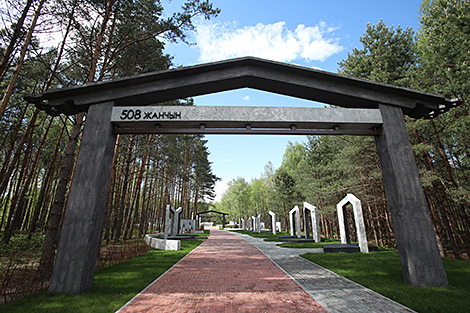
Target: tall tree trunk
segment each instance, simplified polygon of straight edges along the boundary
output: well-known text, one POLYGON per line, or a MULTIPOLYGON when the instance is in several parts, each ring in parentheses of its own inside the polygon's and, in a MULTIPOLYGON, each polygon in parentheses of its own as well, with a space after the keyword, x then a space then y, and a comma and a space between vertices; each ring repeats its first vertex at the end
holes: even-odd
POLYGON ((149 174, 148 171, 145 177, 144 184, 142 194, 142 208, 140 217, 139 228, 139 236, 142 237, 146 234, 146 219, 148 212, 148 203, 150 200, 150 195, 146 194, 148 193, 148 182, 149 174))
POLYGON ((110 182, 108 186, 108 196, 106 208, 107 208, 106 216, 105 229, 104 240, 109 243, 111 231, 111 223, 114 204, 113 205, 113 200, 115 191, 116 179, 116 172, 119 150, 121 143, 121 135, 118 134, 117 137, 115 147, 111 172, 110 182))
POLYGON ((23 220, 21 223, 20 231, 25 231, 29 229, 29 224, 32 213, 33 203, 34 203, 36 198, 37 198, 38 188, 40 176, 40 171, 35 169, 34 173, 33 171, 34 176, 32 180, 32 188, 29 188, 29 193, 28 197, 24 200, 25 204, 25 208, 24 211, 26 211, 24 218, 23 216, 23 220))
POLYGON ((11 38, 8 46, 5 50, 4 54, 0 63, 0 81, 2 80, 6 72, 16 44, 20 36, 23 25, 28 12, 32 4, 33 0, 27 0, 24 8, 23 9, 22 14, 18 20, 15 25, 15 29, 11 38))
POLYGON ((4 95, 0 104, 0 119, 2 118, 6 109, 8 103, 13 91, 13 88, 19 75, 19 73, 23 65, 24 61, 32 36, 35 27, 45 0, 40 0, 29 29, 26 36, 17 64, 9 83, 5 91, 4 90, 4 95))
MULTIPOLYGON (((134 215, 138 213, 139 207, 139 198, 141 189, 141 185, 143 180, 143 176, 145 171, 147 167, 147 158, 148 160, 150 150, 146 149, 142 159, 138 175, 135 184, 134 193, 132 199, 132 201, 131 210, 135 212, 134 215)), ((152 138, 152 135, 148 135, 146 146, 147 147, 149 146, 152 138)), ((124 240, 126 240, 128 232, 128 228, 127 226, 124 230, 124 235, 123 233, 124 240)), ((131 229, 132 227, 132 221, 130 227, 131 229)), ((129 215, 128 220, 130 217, 129 215)))
MULTIPOLYGON (((3 243, 8 243, 10 239, 17 227, 20 221, 23 214, 20 207, 17 205, 20 198, 20 192, 22 185, 26 188, 26 184, 22 183, 25 176, 28 181, 28 176, 27 174, 29 165, 28 163, 32 148, 32 137, 34 130, 37 114, 33 117, 33 121, 30 121, 30 125, 32 125, 28 133, 27 137, 29 139, 26 150, 23 157, 23 162, 18 180, 18 186, 17 190, 13 195, 12 202, 10 206, 11 216, 7 222, 7 226, 3 238, 3 243)), ((19 154, 18 157, 19 160, 19 154)))
POLYGON ((39 268, 40 273, 45 277, 49 277, 52 272, 52 268, 55 257, 60 231, 60 227, 61 221, 65 207, 66 200, 68 193, 68 186, 72 177, 75 160, 75 154, 81 132, 81 128, 84 120, 85 114, 84 112, 77 114, 73 125, 63 161, 59 180, 55 195, 49 215, 46 230, 45 240, 44 240, 39 268))
MULTIPOLYGON (((28 107, 24 105, 24 108, 22 112, 20 117, 17 119, 16 123, 12 125, 11 129, 9 131, 10 134, 12 134, 11 143, 9 148, 5 154, 1 171, 0 172, 0 182, 3 182, 5 177, 6 172, 8 168, 11 156, 11 155, 15 149, 16 140, 19 132, 21 128, 22 122, 25 116, 28 109, 28 107)), ((6 140, 7 136, 5 136, 6 140)), ((24 145, 24 140, 23 143, 24 145)), ((1 191, 0 194, 1 196, 1 191)))
POLYGON ((124 241, 127 240, 128 231, 130 227, 131 217, 133 215, 134 211, 134 200, 133 196, 134 192, 137 188, 136 184, 135 184, 134 174, 136 170, 137 165, 134 158, 133 162, 132 169, 129 179, 129 182, 133 181, 134 183, 130 184, 128 192, 126 194, 126 202, 125 206, 126 210, 125 213, 125 217, 126 217, 123 224, 123 230, 122 232, 124 241))
POLYGON ((125 167, 123 175, 123 181, 119 205, 118 210, 117 218, 114 226, 115 232, 115 242, 119 239, 122 233, 122 226, 123 222, 126 203, 126 197, 128 190, 130 172, 130 168, 132 160, 132 154, 134 143, 134 136, 131 136, 128 144, 127 151, 124 162, 125 163, 125 167))
MULTIPOLYGON (((52 205, 53 199, 55 196, 55 192, 59 183, 60 176, 61 172, 61 169, 57 167, 54 167, 51 178, 47 187, 45 194, 45 198, 43 206, 41 210, 40 218, 39 220, 38 227, 40 231, 44 231, 47 225, 50 209, 52 205)), ((59 154, 56 164, 62 164, 62 157, 59 154)))
MULTIPOLYGON (((11 236, 15 230, 21 226, 20 223, 23 216, 27 208, 27 195, 30 189, 31 182, 35 175, 36 169, 37 168, 43 151, 43 147, 45 142, 47 138, 48 133, 52 124, 53 118, 51 118, 43 136, 43 139, 39 146, 34 160, 31 168, 28 171, 26 162, 28 162, 29 154, 29 150, 25 156, 25 162, 24 166, 26 169, 26 177, 27 177, 20 195, 19 196, 19 200, 15 208, 15 214, 14 218, 10 227, 11 231, 5 233, 11 236)), ((32 143, 32 139, 30 137, 30 143, 32 143)))
POLYGON ((44 206, 46 194, 51 183, 50 182, 53 175, 54 169, 56 165, 56 162, 60 146, 60 142, 61 142, 64 131, 67 126, 66 119, 65 119, 56 142, 55 150, 51 158, 47 172, 42 182, 41 188, 35 208, 33 217, 32 218, 29 229, 29 236, 37 230, 40 214, 44 206))
POLYGON ((10 163, 3 177, 2 176, 2 181, 0 185, 0 195, 2 194, 9 183, 12 174, 23 151, 23 148, 26 141, 31 135, 35 127, 37 118, 40 111, 37 109, 35 109, 29 121, 27 128, 21 138, 14 155, 13 159, 10 163))
MULTIPOLYGON (((93 51, 90 69, 88 73, 87 79, 87 83, 95 81, 96 70, 97 72, 97 67, 100 55, 102 50, 102 46, 104 39, 105 34, 108 27, 108 23, 113 9, 113 5, 115 4, 116 0, 106 0, 106 8, 104 14, 102 23, 99 34, 98 34, 95 47, 93 51)), ((106 69, 102 69, 103 72, 106 69)))
POLYGON ((454 177, 451 166, 448 159, 447 155, 441 141, 434 122, 431 118, 431 125, 433 126, 434 134, 435 137, 438 144, 439 152, 440 150, 441 157, 444 162, 450 180, 455 188, 459 188, 454 177))

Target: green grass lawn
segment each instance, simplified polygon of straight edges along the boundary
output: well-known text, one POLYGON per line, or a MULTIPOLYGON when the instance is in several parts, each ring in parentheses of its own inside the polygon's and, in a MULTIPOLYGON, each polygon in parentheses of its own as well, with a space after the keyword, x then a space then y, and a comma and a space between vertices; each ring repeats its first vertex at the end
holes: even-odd
POLYGON ((317 242, 292 242, 294 243, 287 242, 279 244, 276 245, 283 248, 323 248, 324 243, 325 244, 340 244, 341 242, 336 240, 330 239, 325 239, 325 241, 316 243, 317 242))
POLYGON ((230 230, 230 231, 239 233, 244 234, 250 235, 251 237, 258 238, 264 238, 264 241, 279 241, 279 236, 286 236, 290 234, 286 232, 281 232, 275 235, 274 234, 266 233, 255 233, 246 231, 238 230, 230 230))
POLYGON ((305 258, 338 274, 358 283, 419 312, 431 313, 436 312, 470 312, 470 263, 451 259, 443 259, 450 286, 443 288, 429 287, 417 288, 403 283, 400 265, 397 251, 393 250, 386 251, 372 252, 367 254, 363 253, 349 253, 307 254, 301 255, 305 258))
POLYGON ((0 312, 24 312, 31 313, 42 312, 46 313, 79 312, 114 312, 118 309, 187 254, 199 245, 203 241, 197 240, 182 240, 181 243, 182 250, 176 251, 167 251, 151 249, 148 253, 106 268, 96 272, 92 289, 78 296, 58 295, 43 291, 16 301, 10 304, 4 306, 0 306, 0 312))

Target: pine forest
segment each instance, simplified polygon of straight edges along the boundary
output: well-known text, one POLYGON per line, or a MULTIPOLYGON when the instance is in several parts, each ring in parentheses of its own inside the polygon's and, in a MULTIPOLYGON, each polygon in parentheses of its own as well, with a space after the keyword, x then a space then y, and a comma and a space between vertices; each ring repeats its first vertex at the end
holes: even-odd
MULTIPOLYGON (((22 268, 24 277, 33 280, 24 288, 39 289, 47 287, 56 252, 72 177, 86 119, 86 113, 69 116, 50 116, 26 103, 24 96, 50 90, 108 80, 173 68, 172 56, 165 53, 165 42, 191 43, 187 38, 194 29, 195 19, 215 19, 220 12, 209 0, 185 0, 178 12, 166 12, 160 0, 16 0, 0 10, 5 27, 0 30, 0 96, 0 265, 1 303, 13 301, 16 295, 6 293, 22 268)), ((286 229, 289 209, 306 201, 320 208, 322 237, 334 238, 339 236, 335 205, 349 192, 362 200, 368 240, 379 246, 395 247, 395 241, 374 141, 371 137, 331 136, 309 136, 306 142, 292 142, 286 149, 281 166, 276 169, 268 162, 260 178, 250 181, 240 178, 231 181, 220 202, 213 202, 215 183, 220 179, 212 171, 206 140, 202 135, 117 135, 101 245, 99 268, 115 261, 106 258, 114 251, 119 255, 145 252, 144 234, 163 231, 166 204, 183 208, 183 219, 210 207, 229 213, 232 220, 260 214, 269 226, 268 210, 275 211, 286 229)), ((338 73, 345 75, 434 93, 461 100, 461 106, 430 120, 405 119, 442 256, 467 260, 470 256, 470 133, 469 101, 470 79, 470 2, 462 0, 423 0, 419 14, 420 28, 416 30, 386 25, 384 21, 367 25, 359 47, 350 51, 347 58, 338 63, 338 73)), ((193 98, 154 105, 194 105, 193 98)), ((348 226, 354 228, 352 219, 348 226)))
MULTIPOLYGON (((172 66, 172 57, 164 52, 164 42, 187 42, 187 35, 192 31, 194 18, 211 19, 220 13, 209 1, 187 0, 178 13, 166 14, 160 1, 146 0, 131 1, 123 0, 28 0, 8 2, 12 5, 2 12, 2 18, 8 20, 9 29, 1 29, 1 71, 0 80, 2 95, 0 110, 0 202, 1 256, 2 300, 7 303, 16 296, 7 293, 7 285, 13 286, 12 278, 17 267, 23 267, 25 274, 35 279, 30 288, 44 288, 51 273, 77 155, 87 114, 51 117, 23 101, 23 95, 40 93, 47 90, 67 87, 168 69, 172 66), (51 47, 43 46, 52 33, 57 45, 51 47)), ((167 204, 184 207, 183 216, 189 217, 208 199, 214 198, 214 183, 218 179, 212 172, 205 140, 201 135, 121 135, 116 142, 103 235, 101 254, 112 250, 117 255, 145 249, 141 247, 120 247, 120 243, 148 233, 162 231, 164 210, 167 204)), ((171 103, 157 103, 154 105, 193 105, 192 99, 182 99, 171 103)))

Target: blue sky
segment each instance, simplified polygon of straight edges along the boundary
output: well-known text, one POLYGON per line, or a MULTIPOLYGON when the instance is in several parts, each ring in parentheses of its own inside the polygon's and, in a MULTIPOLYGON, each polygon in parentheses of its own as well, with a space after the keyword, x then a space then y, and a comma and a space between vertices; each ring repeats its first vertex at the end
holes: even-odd
MULTIPOLYGON (((185 66, 245 56, 254 56, 337 73, 337 63, 346 58, 349 51, 356 47, 363 48, 358 39, 365 31, 368 23, 376 24, 382 19, 387 26, 412 27, 416 32, 419 27, 419 8, 422 0, 369 1, 347 0, 320 1, 314 0, 213 0, 212 4, 221 9, 221 15, 210 21, 197 20, 195 33, 189 39, 194 45, 190 46, 183 44, 167 44, 166 52, 174 56, 174 66, 185 66)), ((239 177, 249 179, 260 176, 269 160, 276 168, 282 163, 282 157, 288 142, 305 141, 305 136, 256 136, 212 135, 207 137, 213 172, 223 180, 215 186, 219 197, 230 180, 239 177)), ((249 89, 243 89, 196 97, 195 105, 276 106, 302 107, 307 106, 323 106, 317 103, 249 89)), ((174 1, 162 0, 169 11, 181 5, 182 1, 174 1)))

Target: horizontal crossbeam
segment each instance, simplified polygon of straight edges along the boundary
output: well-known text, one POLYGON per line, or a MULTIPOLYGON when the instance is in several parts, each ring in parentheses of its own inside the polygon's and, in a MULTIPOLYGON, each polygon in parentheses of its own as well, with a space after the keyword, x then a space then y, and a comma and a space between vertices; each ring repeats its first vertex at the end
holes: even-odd
POLYGON ((238 107, 216 106, 153 106, 149 107, 114 107, 111 120, 114 126, 114 132, 121 134, 144 134, 148 133, 161 134, 257 134, 264 135, 268 134, 287 135, 358 135, 369 136, 378 135, 376 128, 382 124, 382 117, 378 109, 351 109, 329 108, 300 108, 278 107, 238 107))
POLYGON ((248 130, 244 129, 221 129, 217 128, 200 130, 196 129, 163 129, 159 128, 153 129, 134 129, 114 127, 114 133, 119 134, 190 134, 223 135, 340 135, 363 136, 374 136, 380 134, 378 130, 349 131, 333 130, 328 130, 302 129, 298 130, 284 129, 252 129, 248 130))

